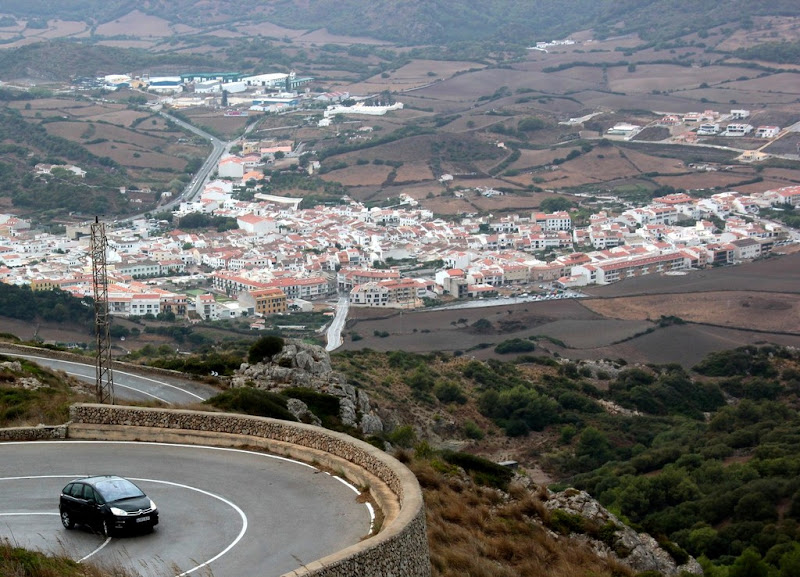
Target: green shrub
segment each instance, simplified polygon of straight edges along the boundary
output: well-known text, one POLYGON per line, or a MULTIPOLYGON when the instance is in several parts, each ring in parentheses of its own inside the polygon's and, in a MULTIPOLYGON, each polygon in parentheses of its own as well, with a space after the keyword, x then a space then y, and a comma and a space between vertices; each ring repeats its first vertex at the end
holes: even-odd
POLYGON ((288 398, 295 398, 305 403, 313 414, 320 418, 324 426, 328 428, 337 428, 340 423, 339 418, 340 405, 339 398, 333 395, 322 393, 312 389, 303 387, 291 387, 281 391, 281 396, 288 398))
POLYGON ((444 460, 453 465, 460 467, 470 474, 476 483, 505 490, 513 477, 514 473, 511 469, 493 462, 487 459, 466 453, 449 451, 443 451, 442 456, 444 460))
MULTIPOLYGON (((483 439, 485 435, 483 430, 472 420, 466 420, 463 426, 464 433, 467 438, 475 440, 479 440, 483 439)), ((800 503, 800 499, 798 499, 798 503, 800 503)))
POLYGON ((467 398, 458 384, 450 381, 441 381, 434 386, 433 393, 440 402, 445 403, 452 403, 463 404, 467 402, 467 398))
POLYGON ((573 533, 582 534, 586 532, 585 526, 586 522, 585 518, 578 514, 574 514, 560 509, 555 509, 550 512, 549 518, 546 524, 551 529, 559 534, 567 536, 573 533))
POLYGON ((221 393, 203 402, 227 411, 247 414, 257 416, 268 417, 292 421, 298 420, 286 409, 286 398, 274 393, 249 387, 239 387, 221 393))
POLYGON ((259 363, 266 359, 270 359, 275 355, 282 351, 285 343, 281 337, 273 335, 267 335, 259 339, 250 347, 248 355, 248 362, 252 364, 259 363))
POLYGON ((534 343, 526 339, 515 338, 513 339, 507 340, 497 345, 494 350, 496 353, 501 354, 520 353, 531 352, 535 349, 534 343))
POLYGON ((406 448, 410 448, 416 443, 416 434, 412 426, 408 425, 395 428, 388 436, 389 442, 399 447, 406 448))

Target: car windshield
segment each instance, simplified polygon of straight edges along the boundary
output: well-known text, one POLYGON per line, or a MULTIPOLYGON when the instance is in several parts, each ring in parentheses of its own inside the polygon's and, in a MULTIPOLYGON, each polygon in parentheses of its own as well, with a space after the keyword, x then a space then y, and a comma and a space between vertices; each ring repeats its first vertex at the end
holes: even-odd
POLYGON ((97 490, 107 502, 136 497, 144 496, 144 493, 134 484, 124 479, 118 478, 99 481, 94 485, 97 490))

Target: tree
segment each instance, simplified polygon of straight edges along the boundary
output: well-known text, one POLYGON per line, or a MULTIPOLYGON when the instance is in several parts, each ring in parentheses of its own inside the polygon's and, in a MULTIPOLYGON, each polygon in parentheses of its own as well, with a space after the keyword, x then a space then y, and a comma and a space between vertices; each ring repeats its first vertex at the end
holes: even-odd
POLYGON ((780 577, 794 577, 800 574, 800 550, 796 549, 783 555, 780 560, 780 577))
POLYGON ((573 202, 564 197, 550 197, 541 201, 540 208, 542 211, 550 213, 569 210, 573 206, 573 202))
POLYGON ((730 568, 728 573, 728 577, 767 577, 768 573, 768 566, 761 560, 761 556, 755 548, 747 548, 730 568))
POLYGON ((282 351, 285 343, 281 337, 272 335, 267 335, 256 341, 250 348, 248 354, 248 362, 252 364, 258 363, 266 359, 270 361, 273 356, 282 351))

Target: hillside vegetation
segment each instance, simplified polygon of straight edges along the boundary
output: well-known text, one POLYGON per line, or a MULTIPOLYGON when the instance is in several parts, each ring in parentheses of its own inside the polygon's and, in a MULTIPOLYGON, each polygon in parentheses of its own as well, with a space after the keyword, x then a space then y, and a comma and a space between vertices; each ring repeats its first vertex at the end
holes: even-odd
MULTIPOLYGON (((318 0, 314 2, 295 0, 278 0, 253 7, 247 16, 254 21, 268 20, 290 28, 308 29, 325 28, 334 33, 357 37, 367 36, 407 45, 436 43, 440 44, 494 40, 523 43, 566 36, 577 31, 593 28, 600 37, 634 32, 647 41, 658 41, 727 24, 752 26, 752 18, 764 15, 795 16, 800 14, 800 7, 791 0, 777 0, 767 3, 746 2, 742 0, 531 0, 524 2, 497 0, 477 3, 466 0, 379 0, 318 0)), ((4 3, 4 12, 34 21, 34 26, 51 18, 81 21, 96 25, 115 20, 135 10, 164 19, 174 24, 185 24, 202 29, 239 21, 238 4, 230 0, 222 0, 210 5, 193 0, 155 1, 144 5, 134 0, 97 1, 87 0, 54 4, 45 0, 10 0, 4 3)))
MULTIPOLYGON (((678 563, 689 554, 698 558, 712 577, 756 575, 795 576, 800 558, 800 458, 796 447, 800 434, 800 354, 794 350, 764 345, 714 353, 689 372, 676 365, 629 366, 623 361, 579 364, 528 356, 519 357, 517 362, 479 361, 443 354, 376 353, 368 350, 334 355, 334 368, 345 373, 349 383, 368 392, 388 425, 387 433, 367 439, 381 447, 391 446, 412 466, 426 492, 434 568, 437 575, 528 575, 547 568, 555 575, 626 574, 610 565, 598 565, 585 554, 567 556, 537 528, 543 524, 566 534, 591 530, 551 519, 531 493, 512 488, 509 471, 494 464, 502 454, 518 459, 526 468, 541 467, 556 482, 552 488, 573 486, 587 491, 625 522, 654 536, 678 563), (437 445, 460 447, 461 452, 435 449, 437 445)), ((18 367, 5 364, 0 378, 2 425, 31 422, 64 422, 67 404, 81 399, 28 362, 18 367), (44 386, 24 392, 14 383, 33 374, 44 386), (51 409, 35 409, 43 402, 51 409)), ((210 403, 228 410, 281 417, 285 412, 285 396, 262 394, 246 388, 220 395, 210 403)), ((285 392, 303 398, 313 412, 338 429, 335 400, 299 389, 285 392)))
POLYGON ((491 39, 526 42, 562 37, 580 30, 594 28, 599 36, 635 32, 647 40, 662 40, 732 22, 747 22, 751 17, 767 14, 800 15, 800 6, 789 0, 781 0, 764 5, 740 0, 717 1, 713 0, 627 0, 576 0, 515 2, 506 0, 494 0, 477 4, 466 0, 402 1, 382 0, 366 3, 361 0, 322 0, 312 3, 284 0, 277 4, 273 20, 289 27, 324 27, 333 32, 355 36, 367 35, 406 44, 435 42, 442 43, 491 39), (390 11, 395 17, 389 20, 382 17, 390 11))
POLYGON ((57 555, 47 555, 27 550, 16 546, 12 543, 4 540, 0 540, 0 575, 11 577, 131 577, 130 573, 118 567, 111 568, 105 567, 101 568, 90 563, 79 563, 63 556, 57 555))
POLYGON ((559 363, 533 357, 521 357, 516 363, 482 362, 443 355, 382 354, 366 351, 336 355, 337 368, 393 412, 400 425, 387 438, 396 445, 413 447, 430 438, 450 444, 459 442, 467 450, 495 459, 510 453, 524 462, 538 463, 564 486, 583 488, 623 519, 662 540, 675 541, 685 553, 698 557, 706 566, 708 575, 766 575, 767 569, 788 577, 800 558, 800 458, 796 443, 800 430, 800 417, 797 411, 800 388, 800 355, 795 351, 765 345, 712 354, 690 373, 676 365, 629 367, 621 361, 602 365, 559 363), (765 573, 737 573, 735 568, 747 565, 765 573))

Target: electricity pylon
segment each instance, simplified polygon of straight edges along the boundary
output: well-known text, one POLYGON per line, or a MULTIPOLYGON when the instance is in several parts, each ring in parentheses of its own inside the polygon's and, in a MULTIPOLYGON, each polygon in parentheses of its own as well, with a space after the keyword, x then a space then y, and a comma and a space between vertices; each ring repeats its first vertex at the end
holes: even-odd
POLYGON ((93 274, 93 283, 96 337, 96 396, 99 403, 114 404, 114 390, 111 354, 110 331, 110 321, 108 307, 108 288, 106 255, 107 243, 105 232, 105 225, 96 217, 95 222, 91 226, 91 254, 93 274))

